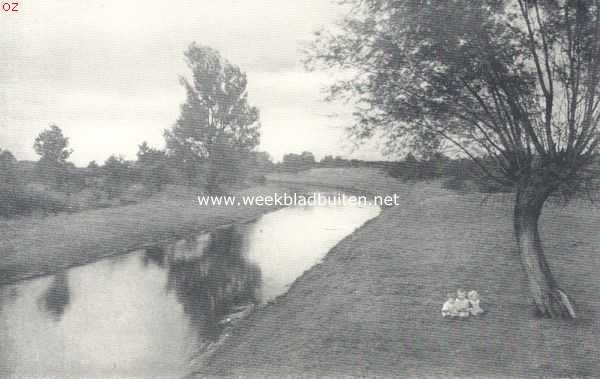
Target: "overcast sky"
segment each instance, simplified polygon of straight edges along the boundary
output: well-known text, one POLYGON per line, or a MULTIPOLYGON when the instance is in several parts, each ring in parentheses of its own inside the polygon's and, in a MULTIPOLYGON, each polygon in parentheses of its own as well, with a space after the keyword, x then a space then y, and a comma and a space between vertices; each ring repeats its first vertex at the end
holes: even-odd
POLYGON ((0 13, 0 147, 9 149, 20 159, 36 159, 32 146, 35 135, 52 123, 57 124, 70 139, 73 150, 72 161, 83 166, 91 160, 102 162, 111 154, 121 154, 130 159, 134 158, 139 143, 145 140, 157 147, 163 147, 162 130, 172 126, 178 115, 185 94, 178 82, 178 75, 188 75, 182 53, 192 41, 216 48, 231 62, 238 65, 248 74, 250 102, 261 110, 262 136, 260 148, 279 160, 284 152, 312 151, 319 157, 329 153, 368 159, 380 158, 373 148, 365 148, 353 153, 344 138, 343 127, 348 124, 351 110, 341 106, 323 103, 321 89, 328 79, 327 73, 306 73, 300 63, 302 45, 312 38, 312 32, 340 17, 342 9, 332 0, 275 0, 101 1, 65 0, 57 1, 32 0, 21 2, 18 13, 0 13), (329 117, 333 113, 341 114, 338 118, 329 117))

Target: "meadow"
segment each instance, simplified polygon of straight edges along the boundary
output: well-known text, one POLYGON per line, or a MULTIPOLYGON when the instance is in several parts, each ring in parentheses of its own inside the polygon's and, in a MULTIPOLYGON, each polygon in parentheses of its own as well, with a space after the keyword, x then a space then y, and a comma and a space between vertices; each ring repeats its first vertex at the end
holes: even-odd
MULTIPOLYGON (((600 371, 600 275, 600 236, 597 232, 600 208, 580 200, 567 205, 547 204, 542 216, 542 235, 550 264, 562 287, 574 298, 580 318, 571 322, 535 318, 531 309, 523 274, 512 236, 512 194, 457 193, 443 188, 441 180, 412 182, 391 178, 378 170, 366 168, 328 168, 290 174, 272 174, 265 185, 239 190, 235 194, 263 194, 322 189, 380 195, 399 194, 402 205, 385 208, 381 214, 341 241, 322 262, 304 273, 285 294, 238 323, 212 352, 198 360, 197 374, 203 376, 351 375, 358 376, 592 376, 600 371), (478 290, 486 315, 465 320, 445 320, 439 313, 446 294, 459 288, 478 290)), ((44 217, 20 217, 0 222, 0 277, 4 283, 51 272, 185 236, 191 233, 257 217, 273 207, 198 207, 193 189, 173 188, 136 204, 44 217)))
POLYGON ((203 362, 198 375, 255 376, 307 375, 394 376, 593 376, 600 372, 600 345, 598 317, 600 313, 600 258, 596 253, 600 248, 600 239, 596 229, 600 209, 581 201, 567 205, 547 204, 542 217, 542 233, 551 267, 564 289, 574 297, 580 318, 572 322, 535 318, 532 312, 524 278, 512 236, 512 194, 485 195, 477 193, 461 194, 443 189, 439 182, 404 183, 386 177, 372 169, 328 169, 310 171, 300 176, 278 175, 269 179, 342 187, 358 191, 403 194, 404 203, 400 206, 386 208, 382 213, 339 243, 321 263, 308 271, 294 283, 289 292, 245 320, 203 362), (465 320, 446 320, 441 317, 440 310, 446 294, 459 288, 477 289, 487 312, 484 316, 465 320))

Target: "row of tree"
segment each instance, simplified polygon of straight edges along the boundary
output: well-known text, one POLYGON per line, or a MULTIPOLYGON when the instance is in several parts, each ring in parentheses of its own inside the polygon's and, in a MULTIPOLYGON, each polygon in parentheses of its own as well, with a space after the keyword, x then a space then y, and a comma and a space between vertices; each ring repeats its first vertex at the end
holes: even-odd
POLYGON ((45 203, 22 195, 31 182, 37 182, 45 186, 47 194, 51 192, 71 194, 89 187, 100 188, 110 198, 118 197, 125 187, 134 183, 140 183, 151 191, 157 191, 166 183, 179 183, 201 187, 212 193, 224 191, 228 185, 245 179, 250 175, 260 175, 261 170, 268 170, 272 164, 267 154, 255 151, 260 139, 259 110, 248 103, 246 74, 237 66, 230 63, 214 49, 192 43, 185 53, 186 62, 191 72, 191 79, 181 77, 180 81, 186 92, 186 100, 173 127, 164 131, 166 149, 156 149, 143 142, 139 147, 136 161, 130 162, 119 156, 110 156, 102 166, 92 161, 85 170, 78 169, 68 160, 73 151, 69 147, 69 140, 58 126, 52 125, 37 136, 34 143, 35 152, 41 157, 34 167, 27 167, 25 174, 10 152, 1 151, 0 162, 0 193, 3 203, 0 213, 5 214, 18 213, 45 203))
MULTIPOLYGON (((390 176, 412 181, 442 179, 444 179, 442 186, 448 189, 461 191, 470 190, 477 190, 484 193, 505 192, 513 192, 510 186, 502 185, 492 180, 482 173, 475 162, 467 158, 451 158, 439 152, 430 155, 426 158, 418 159, 412 154, 408 153, 404 160, 392 162, 382 163, 390 176)), ((481 160, 491 172, 495 170, 491 160, 481 160)))

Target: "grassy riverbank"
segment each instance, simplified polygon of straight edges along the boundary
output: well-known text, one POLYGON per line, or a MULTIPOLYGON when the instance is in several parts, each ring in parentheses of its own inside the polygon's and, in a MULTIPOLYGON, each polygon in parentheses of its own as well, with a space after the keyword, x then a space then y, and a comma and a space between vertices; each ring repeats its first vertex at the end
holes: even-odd
MULTIPOLYGON (((196 200, 196 193, 190 188, 174 187, 168 191, 136 204, 84 211, 70 214, 66 213, 48 217, 22 217, 0 221, 0 284, 53 272, 71 266, 87 263, 106 256, 127 252, 137 248, 182 237, 194 231, 210 229, 222 225, 238 221, 248 220, 275 209, 267 206, 223 207, 213 207, 199 206, 196 200)), ((274 181, 270 184, 250 188, 233 193, 239 195, 265 195, 274 193, 311 191, 319 188, 311 188, 310 179, 304 183, 294 179, 295 175, 285 181, 274 181)))
POLYGON ((510 195, 492 196, 482 205, 483 196, 479 194, 460 195, 442 190, 437 183, 402 184, 372 171, 317 170, 295 178, 278 176, 273 179, 350 187, 371 192, 396 192, 403 195, 404 205, 390 208, 338 244, 321 264, 306 272, 283 297, 244 320, 205 363, 199 375, 256 376, 306 375, 397 376, 592 376, 600 372, 600 254, 600 237, 596 231, 600 210, 583 203, 560 207, 549 203, 542 216, 542 232, 551 266, 563 287, 574 297, 580 318, 574 322, 535 319, 531 314, 522 271, 513 246, 511 224, 512 202, 510 195), (460 287, 479 290, 488 313, 484 317, 460 321, 448 321, 440 317, 439 310, 446 293, 460 287))
MULTIPOLYGON (((106 256, 127 252, 137 248, 181 237, 195 231, 209 229, 225 224, 254 218, 273 209, 273 207, 210 207, 198 205, 196 195, 192 189, 176 188, 137 204, 47 217, 26 217, 0 221, 0 284, 55 271, 64 268, 93 261, 106 256)), ((274 184, 250 188, 239 192, 238 195, 265 194, 282 191, 291 187, 274 184)))
MULTIPOLYGON (((286 295, 242 321, 199 369, 200 375, 259 376, 303 375, 404 376, 496 376, 591 376, 600 371, 600 254, 600 236, 597 232, 600 210, 583 203, 575 203, 563 208, 549 203, 542 217, 542 232, 551 266, 562 285, 574 298, 580 318, 572 323, 536 319, 531 315, 522 271, 513 247, 511 224, 512 200, 510 195, 491 196, 482 205, 483 195, 477 194, 461 195, 443 190, 438 183, 403 183, 370 169, 321 169, 295 175, 273 175, 269 184, 244 190, 243 194, 264 194, 294 190, 304 192, 320 188, 343 189, 374 194, 399 194, 403 200, 402 206, 389 208, 339 243, 322 262, 297 280, 286 295), (461 321, 441 320, 439 309, 446 293, 458 287, 478 289, 488 314, 480 318, 461 321)), ((173 191, 139 204, 42 218, 24 218, 0 222, 0 280, 6 282, 50 272, 221 225, 253 218, 273 209, 268 207, 199 207, 193 191, 173 191)))

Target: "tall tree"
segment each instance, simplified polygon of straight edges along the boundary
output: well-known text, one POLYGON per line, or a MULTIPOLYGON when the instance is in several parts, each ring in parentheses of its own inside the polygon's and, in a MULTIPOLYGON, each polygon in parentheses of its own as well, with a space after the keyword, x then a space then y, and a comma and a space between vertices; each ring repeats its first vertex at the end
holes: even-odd
POLYGON ((47 129, 43 130, 36 138, 33 146, 35 151, 40 157, 37 166, 38 174, 47 181, 59 186, 65 181, 68 169, 67 160, 72 153, 72 149, 68 148, 69 142, 69 138, 65 137, 61 129, 57 125, 52 125, 47 129))
POLYGON ((52 125, 47 129, 43 130, 36 138, 34 144, 34 149, 37 154, 40 155, 40 159, 46 161, 58 164, 64 164, 71 154, 72 150, 68 148, 69 139, 63 135, 62 131, 57 125, 52 125))
POLYGON ((187 92, 187 99, 181 108, 181 114, 173 127, 165 132, 167 151, 172 155, 179 156, 181 164, 185 166, 190 176, 194 166, 203 161, 208 162, 207 189, 211 192, 216 191, 220 182, 230 179, 237 174, 236 167, 245 154, 253 150, 259 144, 259 113, 257 108, 248 104, 247 83, 246 74, 241 71, 239 67, 228 62, 214 49, 192 43, 185 53, 186 62, 192 73, 191 82, 184 78, 179 79, 187 92))
POLYGON ((394 153, 409 148, 416 151, 444 147, 444 142, 474 161, 489 178, 515 189, 514 232, 533 301, 540 314, 550 317, 575 318, 572 302, 558 284, 544 255, 538 224, 544 204, 550 195, 559 194, 568 196, 587 187, 592 177, 590 166, 596 157, 599 140, 600 0, 511 0, 454 1, 396 0, 344 0, 351 10, 335 30, 318 32, 307 59, 309 68, 324 67, 349 70, 350 74, 330 87, 331 98, 349 98, 357 101, 356 122, 349 134, 361 140, 380 134, 387 142, 387 152, 394 153))

